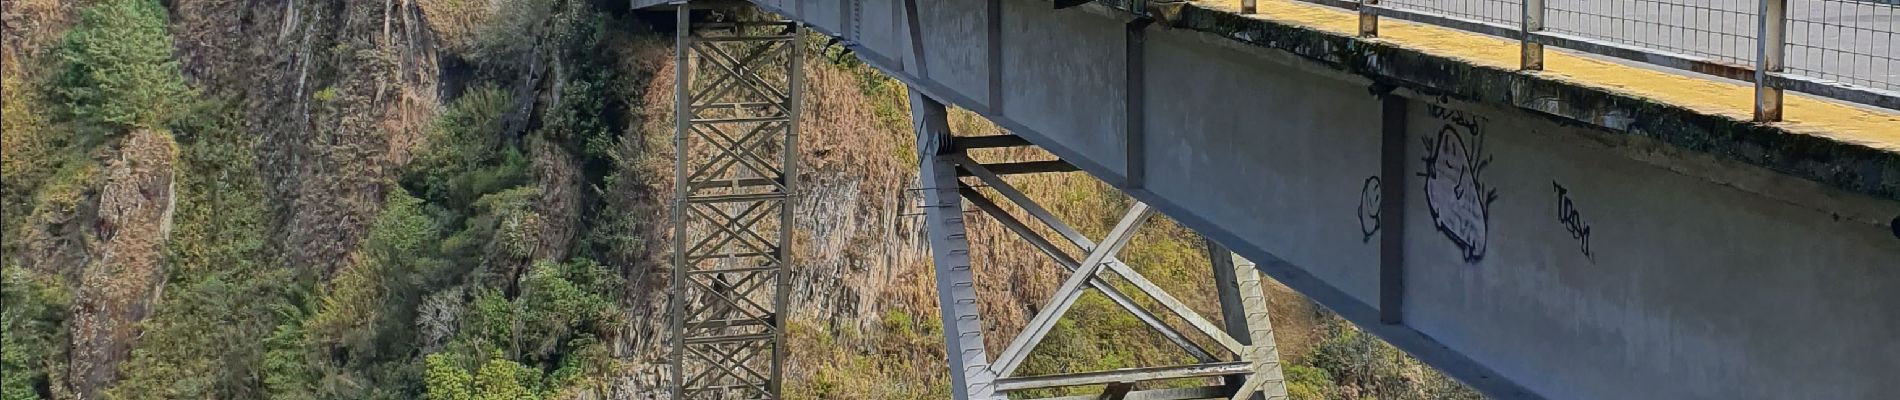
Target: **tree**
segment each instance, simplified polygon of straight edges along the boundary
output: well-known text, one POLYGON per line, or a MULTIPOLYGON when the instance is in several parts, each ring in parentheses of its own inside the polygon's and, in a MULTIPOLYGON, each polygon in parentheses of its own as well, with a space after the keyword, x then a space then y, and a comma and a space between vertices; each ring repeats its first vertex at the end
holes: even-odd
POLYGON ((542 394, 538 389, 542 376, 540 371, 503 358, 498 354, 491 355, 474 374, 464 368, 450 354, 438 353, 425 357, 426 366, 425 381, 429 400, 529 400, 540 399, 542 394))
POLYGON ((84 9, 78 23, 67 35, 58 53, 63 64, 58 91, 68 103, 70 116, 85 127, 115 133, 132 128, 162 128, 168 117, 182 108, 190 94, 179 71, 178 63, 172 58, 172 38, 167 29, 168 13, 158 0, 105 0, 84 9))
POLYGON ((0 400, 29 400, 42 398, 36 387, 47 384, 46 366, 54 348, 53 344, 57 327, 64 318, 64 311, 70 298, 63 286, 23 268, 7 267, 0 270, 0 304, 5 305, 0 311, 0 400))

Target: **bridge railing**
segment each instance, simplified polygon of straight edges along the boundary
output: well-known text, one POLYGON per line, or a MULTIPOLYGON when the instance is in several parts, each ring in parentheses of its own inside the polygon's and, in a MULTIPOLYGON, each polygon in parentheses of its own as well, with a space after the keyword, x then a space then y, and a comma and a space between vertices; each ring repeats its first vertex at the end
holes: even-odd
MULTIPOLYGON (((1379 18, 1393 18, 1519 40, 1523 51, 1521 69, 1542 70, 1545 45, 1755 83, 1755 120, 1765 122, 1781 121, 1781 92, 1788 90, 1900 111, 1900 0, 1299 0, 1358 12, 1361 36, 1377 37, 1379 18)), ((1254 12, 1257 0, 1242 0, 1242 13, 1254 12)))

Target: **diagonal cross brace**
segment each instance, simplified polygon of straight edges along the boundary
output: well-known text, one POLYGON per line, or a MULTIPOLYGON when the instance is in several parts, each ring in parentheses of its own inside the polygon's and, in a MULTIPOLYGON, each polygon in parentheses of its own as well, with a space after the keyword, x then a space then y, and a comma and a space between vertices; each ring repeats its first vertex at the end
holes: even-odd
POLYGON ((772 22, 785 28, 777 36, 746 36, 741 28, 722 36, 707 26, 744 26, 748 23, 703 23, 692 20, 692 7, 682 5, 675 13, 674 136, 673 270, 668 305, 670 344, 668 384, 671 399, 744 397, 751 399, 779 399, 783 376, 785 318, 779 318, 788 301, 791 230, 794 215, 790 198, 795 191, 797 126, 802 90, 800 23, 772 22), (762 78, 782 73, 787 78, 777 84, 762 78))
MULTIPOLYGON (((1188 307, 1182 302, 1113 256, 1105 260, 1107 267, 1151 297, 1172 313, 1186 321, 1203 334, 1213 339, 1232 354, 1240 355, 1245 351, 1243 346, 1219 327, 1188 307)), ((963 155, 957 155, 960 165, 1000 194, 1023 208, 1025 212, 1057 232, 1079 247, 1085 249, 1094 249, 1096 245, 1070 226, 1056 218, 1048 211, 1006 182, 998 175, 963 155)))
POLYGON ((774 183, 780 185, 779 190, 787 191, 779 181, 785 175, 767 159, 760 151, 767 151, 771 141, 754 140, 764 138, 768 134, 783 134, 788 127, 774 121, 756 125, 746 133, 735 139, 713 124, 693 124, 688 130, 706 140, 716 151, 712 156, 688 176, 689 182, 699 182, 729 174, 735 165, 750 171, 759 176, 770 177, 774 183))
MULTIPOLYGON (((992 216, 1002 225, 1041 251, 1066 270, 1073 271, 1078 270, 1078 262, 1048 240, 1032 230, 1028 226, 972 187, 960 184, 959 192, 973 205, 992 216)), ((1100 292, 1112 302, 1121 307, 1201 362, 1212 362, 1217 360, 1213 355, 1136 303, 1118 288, 1097 277, 1089 281, 1089 285, 1100 292)))
POLYGON ((1145 223, 1152 215, 1152 209, 1144 203, 1136 202, 1104 239, 1103 244, 1092 249, 1087 257, 1064 283, 1058 288, 1047 306, 1040 310, 1024 329, 1003 351, 992 366, 994 372, 999 376, 1010 376, 1026 357, 1029 351, 1045 337, 1058 319, 1071 307, 1081 294, 1083 285, 1095 277, 1107 260, 1127 244, 1134 231, 1145 223))

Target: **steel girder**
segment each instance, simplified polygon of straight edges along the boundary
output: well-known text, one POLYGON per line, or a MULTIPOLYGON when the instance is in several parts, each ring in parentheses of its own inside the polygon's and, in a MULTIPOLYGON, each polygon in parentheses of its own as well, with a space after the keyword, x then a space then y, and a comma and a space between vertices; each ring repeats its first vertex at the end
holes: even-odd
POLYGON ((670 388, 673 399, 779 399, 783 381, 784 334, 792 222, 791 195, 795 193, 797 124, 802 88, 801 25, 788 21, 694 21, 694 7, 677 7, 677 45, 675 55, 675 146, 674 255, 669 309, 671 341, 670 388))
POLYGON ((1069 171, 1058 168, 1004 172, 976 162, 962 152, 966 149, 1004 146, 1013 141, 992 137, 967 145, 949 134, 943 104, 912 90, 911 100, 913 123, 918 133, 921 178, 933 256, 937 269, 940 307, 955 399, 1003 399, 1006 393, 1042 388, 1106 384, 1106 398, 1197 399, 1210 398, 1249 399, 1253 398, 1284 399, 1286 394, 1258 273, 1251 263, 1216 262, 1222 270, 1213 284, 1221 288, 1223 314, 1230 316, 1226 327, 1208 320, 1115 256, 1152 214, 1149 206, 1136 202, 1099 243, 1087 238, 1001 178, 1001 174, 1069 171), (992 360, 985 349, 963 223, 965 199, 1072 273, 1024 329, 992 360), (1016 377, 1015 371, 1075 301, 1086 289, 1096 290, 1199 361, 1193 365, 1138 368, 1048 376, 1016 377), (980 191, 958 179, 962 176, 973 177, 1023 213, 1086 254, 1080 262, 980 191), (1190 331, 1218 345, 1211 352, 1128 297, 1130 288, 1187 324, 1190 331), (1230 376, 1229 385, 1179 389, 1133 390, 1134 383, 1173 379, 1230 376), (1118 275, 1129 288, 1107 284, 1104 273, 1118 275))
POLYGON ((954 399, 1004 399, 995 390, 995 377, 988 360, 970 260, 955 160, 947 119, 947 111, 942 103, 910 90, 912 122, 918 137, 917 148, 920 160, 920 178, 929 240, 934 265, 940 312, 954 399))

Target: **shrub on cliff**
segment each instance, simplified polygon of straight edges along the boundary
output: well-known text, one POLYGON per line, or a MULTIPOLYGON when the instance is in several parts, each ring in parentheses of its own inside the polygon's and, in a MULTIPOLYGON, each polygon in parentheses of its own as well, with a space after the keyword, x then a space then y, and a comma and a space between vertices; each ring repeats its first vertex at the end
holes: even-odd
POLYGON ((49 384, 46 360, 53 357, 56 347, 58 326, 65 317, 65 313, 70 301, 70 293, 53 279, 18 267, 8 266, 0 269, 0 303, 6 306, 0 310, 0 400, 29 400, 42 398, 38 387, 49 384))
POLYGON ((83 128, 114 134, 136 127, 161 128, 167 117, 188 103, 189 91, 180 75, 178 63, 172 58, 172 37, 167 29, 168 11, 156 0, 106 0, 87 7, 82 11, 79 23, 67 34, 58 52, 62 66, 57 91, 67 103, 69 116, 83 128))

